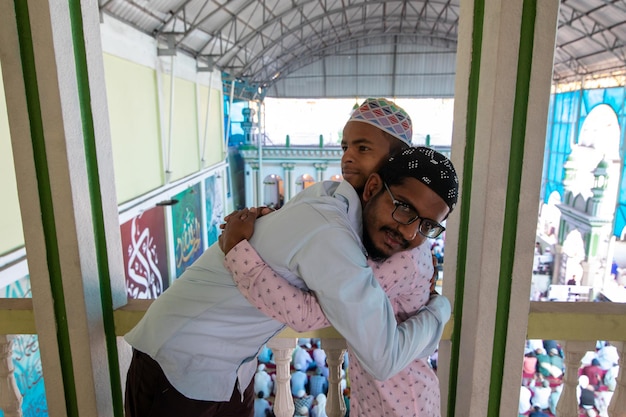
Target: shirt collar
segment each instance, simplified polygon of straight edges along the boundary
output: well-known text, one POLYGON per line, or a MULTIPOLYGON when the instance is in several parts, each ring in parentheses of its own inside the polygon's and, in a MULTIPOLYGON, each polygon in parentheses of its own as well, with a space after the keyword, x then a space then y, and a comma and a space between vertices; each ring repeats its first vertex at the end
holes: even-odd
POLYGON ((362 207, 360 197, 350 183, 344 180, 339 184, 334 193, 333 196, 342 200, 347 204, 347 215, 352 228, 357 232, 359 237, 362 238, 362 207))

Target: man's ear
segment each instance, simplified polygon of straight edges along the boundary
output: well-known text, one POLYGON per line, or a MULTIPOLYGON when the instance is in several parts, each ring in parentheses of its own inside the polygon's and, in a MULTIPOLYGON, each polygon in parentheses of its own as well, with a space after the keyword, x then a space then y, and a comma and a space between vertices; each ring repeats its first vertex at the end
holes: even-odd
POLYGON ((369 177, 364 187, 362 197, 362 201, 367 202, 368 201, 380 192, 384 185, 382 179, 379 174, 373 172, 369 177))

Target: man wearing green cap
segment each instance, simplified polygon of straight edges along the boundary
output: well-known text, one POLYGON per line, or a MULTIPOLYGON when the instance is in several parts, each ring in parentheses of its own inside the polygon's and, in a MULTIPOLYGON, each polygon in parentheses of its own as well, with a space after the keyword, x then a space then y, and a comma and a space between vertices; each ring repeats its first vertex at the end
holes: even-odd
MULTIPOLYGON (((420 353, 434 351, 450 309, 441 306, 438 315, 427 309, 397 325, 393 309, 385 293, 377 284, 364 253, 378 251, 383 257, 410 248, 423 240, 415 238, 418 229, 424 231, 447 216, 450 206, 421 181, 410 178, 407 184, 390 184, 396 199, 388 201, 378 197, 374 190, 383 186, 380 182, 363 194, 363 207, 360 197, 350 183, 322 183, 306 194, 298 197, 279 210, 260 219, 250 243, 270 266, 299 288, 307 287, 325 296, 324 302, 332 311, 324 311, 329 320, 354 348, 353 353, 377 379, 385 379, 403 369, 420 353), (433 338, 425 338, 423 332, 425 323, 435 329, 433 338), (363 224, 370 240, 361 242, 363 224), (416 209, 423 218, 407 218, 416 209), (397 217, 409 224, 398 224, 397 217), (376 227, 370 227, 370 220, 375 221, 376 227)), ((251 383, 256 367, 256 355, 264 343, 283 328, 283 324, 262 314, 241 295, 224 264, 224 253, 214 244, 166 291, 153 303, 140 323, 124 337, 135 348, 127 379, 126 410, 128 417, 147 415, 226 416, 251 416, 254 397, 251 383)))

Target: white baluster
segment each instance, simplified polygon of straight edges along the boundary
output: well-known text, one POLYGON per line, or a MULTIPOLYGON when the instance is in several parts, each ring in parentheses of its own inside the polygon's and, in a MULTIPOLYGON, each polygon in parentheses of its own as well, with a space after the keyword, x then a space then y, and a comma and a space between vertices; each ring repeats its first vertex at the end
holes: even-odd
POLYGON ((286 338, 274 337, 268 341, 267 345, 272 351, 274 360, 276 364, 275 399, 273 409, 276 417, 293 417, 295 409, 290 387, 290 364, 293 351, 297 344, 297 338, 286 338))
POLYGON ((578 384, 578 372, 581 360, 587 351, 593 351, 595 346, 595 341, 566 341, 561 343, 564 353, 564 357, 565 371, 563 377, 563 387, 556 410, 559 417, 578 417, 579 403, 576 393, 576 389, 578 384))
POLYGON ((326 407, 326 412, 329 417, 344 417, 346 413, 346 408, 340 384, 341 382, 341 369, 343 361, 343 357, 347 346, 344 339, 323 339, 322 344, 323 348, 327 355, 327 360, 329 371, 329 382, 328 395, 326 407))
POLYGON ((619 352, 619 371, 616 382, 617 382, 615 390, 608 408, 608 413, 609 417, 626 417, 626 373, 624 371, 626 364, 626 342, 621 341, 619 342, 610 342, 616 347, 619 352))
POLYGON ((12 341, 5 335, 0 335, 0 409, 4 411, 4 417, 21 417, 22 413, 21 408, 22 398, 15 382, 14 373, 14 369, 12 359, 12 341))

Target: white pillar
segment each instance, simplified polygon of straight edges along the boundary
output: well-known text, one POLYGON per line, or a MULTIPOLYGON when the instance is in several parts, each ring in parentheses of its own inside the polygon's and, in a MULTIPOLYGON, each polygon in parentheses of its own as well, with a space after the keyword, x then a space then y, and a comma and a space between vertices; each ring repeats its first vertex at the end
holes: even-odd
POLYGON ((22 406, 22 396, 18 389, 15 381, 12 354, 12 341, 5 335, 0 335, 0 410, 3 410, 5 417, 22 417, 21 404, 22 406))
POLYGON ((295 165, 294 163, 280 163, 283 168, 283 172, 284 180, 283 184, 284 188, 284 202, 286 202, 293 197, 293 191, 294 187, 293 182, 294 182, 293 177, 293 172, 295 165))
POLYGON ((290 387, 290 363, 292 358, 292 354, 297 344, 297 338, 282 338, 277 336, 268 341, 267 346, 272 350, 273 358, 276 364, 275 397, 273 408, 276 417, 293 417, 295 409, 290 387))
POLYGON ((626 342, 622 341, 616 341, 611 343, 619 350, 619 373, 617 379, 617 384, 608 409, 609 417, 626 417, 626 342))
POLYGON ((576 394, 576 390, 578 383, 578 371, 583 357, 587 351, 593 351, 595 347, 595 342, 589 341, 560 341, 564 352, 564 359, 565 371, 563 377, 563 387, 559 399, 556 410, 559 417, 578 417, 579 402, 576 394))
POLYGON ((324 173, 327 169, 329 164, 325 163, 315 163, 314 166, 316 170, 316 181, 319 182, 323 181, 325 179, 324 177, 324 173))
POLYGON ((29 0, 25 2, 0 2, 0 49, 17 183, 32 290, 35 320, 39 341, 49 415, 57 417, 68 415, 111 416, 121 409, 121 384, 112 382, 119 376, 115 343, 112 309, 125 303, 124 277, 111 148, 100 39, 99 12, 96 2, 66 2, 29 0), (110 278, 112 290, 102 292, 101 280, 110 278))
POLYGON ((468 417, 505 416, 517 410, 523 353, 527 323, 538 199, 539 195, 559 1, 487 0, 478 7, 471 0, 462 2, 458 38, 454 125, 451 156, 461 178, 461 202, 447 223, 444 294, 451 298, 454 311, 454 332, 451 343, 443 343, 440 355, 443 402, 443 414, 468 417))
POLYGON ((346 407, 341 386, 341 372, 344 356, 347 346, 345 339, 322 339, 322 345, 327 355, 327 360, 329 372, 328 383, 328 397, 326 406, 326 410, 328 417, 344 417, 346 412, 346 407))
POLYGON ((258 164, 255 162, 245 165, 245 197, 246 195, 245 203, 246 207, 255 207, 259 205, 257 201, 258 197, 258 177, 259 171, 258 164))

